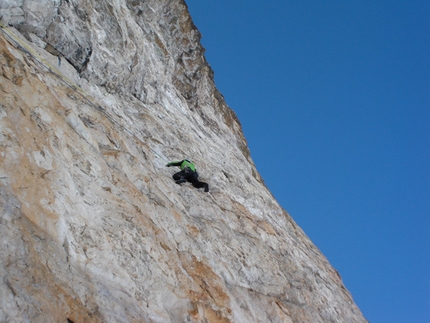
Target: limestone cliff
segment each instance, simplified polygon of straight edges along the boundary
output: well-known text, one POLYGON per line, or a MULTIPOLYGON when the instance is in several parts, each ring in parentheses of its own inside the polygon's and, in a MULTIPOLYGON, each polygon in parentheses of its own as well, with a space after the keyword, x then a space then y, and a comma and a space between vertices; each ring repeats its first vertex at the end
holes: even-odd
POLYGON ((291 322, 366 322, 344 286, 338 273, 274 199, 262 181, 252 161, 238 120, 214 85, 212 72, 205 59, 199 36, 183 0, 2 0, 0 4, 1 27, 0 38, 0 237, 0 322, 291 322), (210 194, 188 185, 177 186, 170 177, 175 170, 165 167, 166 162, 187 157, 194 159, 203 180, 211 184, 210 194))

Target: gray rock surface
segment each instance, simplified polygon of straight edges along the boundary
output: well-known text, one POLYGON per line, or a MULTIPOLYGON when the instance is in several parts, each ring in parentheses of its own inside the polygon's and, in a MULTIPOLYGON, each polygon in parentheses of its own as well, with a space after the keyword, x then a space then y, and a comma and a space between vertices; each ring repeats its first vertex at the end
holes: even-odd
POLYGON ((366 322, 336 271, 268 191, 253 163, 238 120, 214 85, 212 70, 205 60, 200 34, 193 24, 185 4, 182 0, 54 1, 4 1, 0 3, 1 28, 0 39, 0 258, 0 322, 329 322, 366 322), (177 185, 172 180, 173 169, 165 167, 167 162, 187 157, 194 159, 203 180, 210 183, 211 193, 205 193, 187 184, 177 185))

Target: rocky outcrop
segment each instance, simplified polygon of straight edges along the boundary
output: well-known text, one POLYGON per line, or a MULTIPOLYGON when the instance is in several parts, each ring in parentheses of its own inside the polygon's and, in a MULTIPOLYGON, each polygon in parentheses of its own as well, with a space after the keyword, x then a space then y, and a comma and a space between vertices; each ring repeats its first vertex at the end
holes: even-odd
POLYGON ((184 2, 179 0, 57 1, 15 0, 0 3, 1 28, 0 39, 0 237, 0 322, 366 322, 336 271, 270 194, 254 166, 238 120, 214 85, 213 74, 205 59, 199 33, 192 22, 184 2), (173 170, 164 166, 169 160, 193 158, 203 179, 211 184, 210 194, 187 185, 177 186, 171 179, 173 170))

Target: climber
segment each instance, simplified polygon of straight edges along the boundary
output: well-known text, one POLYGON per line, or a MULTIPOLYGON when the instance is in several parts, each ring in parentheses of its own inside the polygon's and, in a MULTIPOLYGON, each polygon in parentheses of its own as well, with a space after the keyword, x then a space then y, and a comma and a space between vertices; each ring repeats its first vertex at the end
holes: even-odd
POLYGON ((207 192, 209 191, 209 186, 207 183, 199 181, 198 176, 199 176, 193 163, 187 159, 185 159, 180 161, 170 162, 166 165, 167 167, 176 166, 180 167, 181 171, 176 173, 172 176, 177 184, 181 184, 188 181, 188 182, 192 183, 193 186, 197 188, 204 188, 204 191, 207 192))

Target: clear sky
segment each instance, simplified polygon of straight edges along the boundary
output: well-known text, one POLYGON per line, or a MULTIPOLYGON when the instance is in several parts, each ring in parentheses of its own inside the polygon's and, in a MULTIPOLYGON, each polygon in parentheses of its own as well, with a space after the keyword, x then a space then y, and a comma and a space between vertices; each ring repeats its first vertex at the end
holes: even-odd
POLYGON ((194 22, 202 34, 207 60, 214 70, 216 85, 241 121, 254 160, 268 187, 277 199, 340 273, 346 286, 367 319, 372 323, 430 323, 430 1, 408 0, 323 0, 259 0, 186 0, 194 22))

